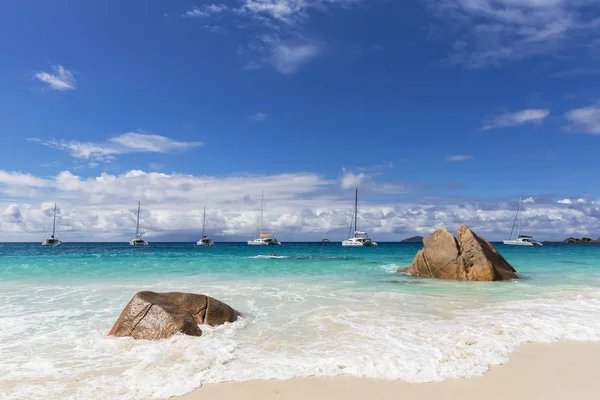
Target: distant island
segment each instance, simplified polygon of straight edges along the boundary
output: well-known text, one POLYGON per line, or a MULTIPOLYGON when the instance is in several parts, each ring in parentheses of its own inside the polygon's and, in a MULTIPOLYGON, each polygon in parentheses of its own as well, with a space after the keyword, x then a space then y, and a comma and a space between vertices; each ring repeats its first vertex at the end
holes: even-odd
POLYGON ((416 236, 412 237, 402 240, 401 243, 421 243, 423 239, 423 237, 421 236, 416 236))
POLYGON ((595 240, 587 237, 579 238, 569 237, 562 242, 565 243, 600 243, 600 236, 599 238, 595 240))

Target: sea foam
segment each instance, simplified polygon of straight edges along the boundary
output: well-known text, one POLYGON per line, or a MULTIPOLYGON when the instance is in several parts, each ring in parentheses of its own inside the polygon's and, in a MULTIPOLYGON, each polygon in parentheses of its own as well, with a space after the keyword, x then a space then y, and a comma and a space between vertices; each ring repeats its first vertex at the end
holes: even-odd
POLYGON ((262 282, 246 281, 208 285, 189 279, 176 283, 184 290, 191 290, 200 285, 209 293, 244 311, 246 315, 234 323, 214 328, 202 326, 204 334, 199 338, 180 335, 156 342, 106 337, 107 333, 134 287, 81 286, 36 288, 26 285, 10 290, 3 286, 2 325, 0 332, 0 386, 4 399, 41 398, 81 399, 114 398, 132 399, 163 398, 186 393, 206 383, 260 379, 288 379, 293 377, 350 375, 416 382, 438 381, 450 378, 482 375, 490 365, 503 363, 516 346, 529 342, 547 342, 561 339, 600 340, 600 292, 594 289, 558 291, 526 299, 500 301, 472 286, 472 294, 452 296, 436 294, 437 290, 417 296, 412 293, 373 291, 346 287, 342 284, 269 279, 262 282))

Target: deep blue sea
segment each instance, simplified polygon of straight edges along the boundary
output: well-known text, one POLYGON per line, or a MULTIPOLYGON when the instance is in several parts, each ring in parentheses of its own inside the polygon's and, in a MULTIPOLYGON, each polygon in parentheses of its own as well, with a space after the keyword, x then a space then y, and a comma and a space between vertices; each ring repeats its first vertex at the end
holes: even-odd
POLYGON ((563 340, 600 340, 600 245, 546 244, 540 248, 496 247, 520 273, 520 281, 482 283, 445 281, 409 277, 395 273, 397 267, 408 266, 421 245, 381 243, 378 248, 344 248, 338 243, 288 243, 272 247, 250 247, 245 244, 219 243, 209 249, 190 243, 151 243, 146 247, 132 247, 125 243, 65 243, 57 249, 34 244, 0 244, 0 398, 125 399, 164 398, 189 392, 203 383, 308 376, 350 375, 422 382, 480 375, 491 365, 505 362, 509 354, 521 343, 563 340), (105 336, 133 293, 146 289, 161 291, 188 291, 212 295, 244 313, 243 319, 217 328, 202 327, 204 334, 201 338, 178 336, 157 343, 105 336))

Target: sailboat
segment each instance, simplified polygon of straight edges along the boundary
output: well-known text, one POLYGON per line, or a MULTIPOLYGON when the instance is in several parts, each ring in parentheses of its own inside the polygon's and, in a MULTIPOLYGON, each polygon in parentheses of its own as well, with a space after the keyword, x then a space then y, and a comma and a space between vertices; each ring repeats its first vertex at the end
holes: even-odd
POLYGON ((358 189, 356 189, 354 215, 353 221, 351 222, 349 239, 343 241, 341 246, 354 247, 370 247, 377 246, 377 243, 370 238, 369 238, 367 233, 365 232, 358 231, 357 221, 358 211, 358 189))
POLYGON ((59 246, 63 243, 61 241, 56 235, 56 216, 57 206, 55 201, 53 216, 53 222, 52 235, 48 238, 45 239, 42 244, 44 246, 55 246, 53 247, 59 246))
POLYGON ((262 232, 263 226, 264 202, 264 192, 261 196, 261 206, 257 218, 257 226, 255 235, 255 239, 247 241, 248 245, 264 246, 271 245, 280 245, 281 243, 275 238, 273 234, 265 233, 262 232))
POLYGON ((206 208, 204 207, 203 215, 203 219, 202 230, 201 238, 197 243, 198 246, 213 246, 213 241, 206 234, 205 236, 206 218, 206 208))
POLYGON ((520 232, 521 220, 520 216, 521 208, 521 198, 519 201, 519 205, 513 224, 510 235, 508 240, 504 240, 503 242, 505 245, 520 246, 543 246, 539 241, 534 240, 532 236, 525 235, 521 235, 520 232), (512 237, 515 228, 515 224, 517 227, 517 236, 514 240, 512 237))
POLYGON ((129 241, 130 245, 135 246, 147 246, 148 244, 142 237, 142 236, 139 232, 140 209, 140 202, 138 201, 137 219, 136 228, 136 233, 134 238, 129 241))

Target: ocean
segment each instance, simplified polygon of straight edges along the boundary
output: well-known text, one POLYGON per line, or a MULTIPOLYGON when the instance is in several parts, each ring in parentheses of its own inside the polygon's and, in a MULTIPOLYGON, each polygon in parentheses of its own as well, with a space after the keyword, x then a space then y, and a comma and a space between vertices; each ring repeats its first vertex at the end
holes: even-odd
POLYGON ((523 279, 507 282, 458 282, 407 277, 396 273, 397 267, 408 266, 421 244, 382 244, 376 248, 344 248, 338 243, 288 243, 273 247, 250 247, 245 244, 217 243, 213 248, 199 247, 191 243, 152 243, 147 247, 132 247, 125 243, 64 244, 57 248, 46 248, 38 244, 4 244, 0 244, 0 399, 151 399, 184 394, 206 383, 349 374, 354 376, 423 382, 481 375, 492 365, 503 363, 518 345, 530 342, 549 342, 563 339, 600 341, 600 245, 548 244, 540 248, 496 247, 519 272, 523 279), (207 294, 225 302, 245 314, 235 323, 213 328, 204 326, 202 338, 179 335, 157 342, 107 337, 107 333, 130 298, 139 290, 186 291, 207 294), (278 258, 265 257, 274 251, 278 258))

